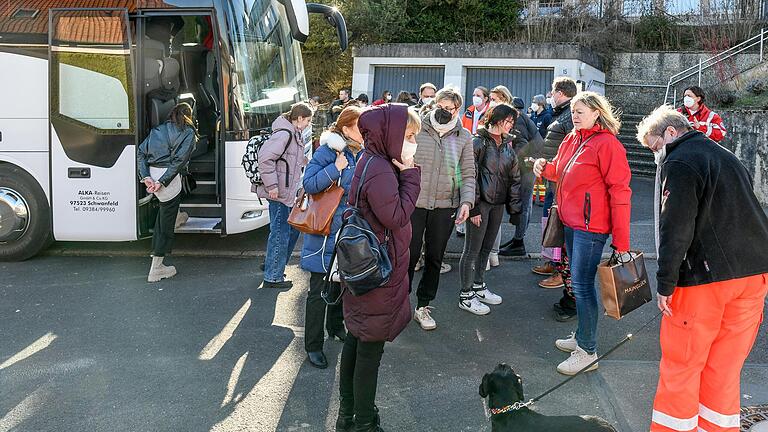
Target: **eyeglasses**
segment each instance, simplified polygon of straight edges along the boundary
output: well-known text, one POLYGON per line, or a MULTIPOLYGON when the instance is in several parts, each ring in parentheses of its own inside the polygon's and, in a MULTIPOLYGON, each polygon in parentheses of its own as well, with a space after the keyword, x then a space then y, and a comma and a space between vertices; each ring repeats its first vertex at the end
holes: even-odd
POLYGON ((438 104, 437 106, 447 111, 452 114, 455 113, 458 109, 459 108, 454 106, 452 107, 438 104))

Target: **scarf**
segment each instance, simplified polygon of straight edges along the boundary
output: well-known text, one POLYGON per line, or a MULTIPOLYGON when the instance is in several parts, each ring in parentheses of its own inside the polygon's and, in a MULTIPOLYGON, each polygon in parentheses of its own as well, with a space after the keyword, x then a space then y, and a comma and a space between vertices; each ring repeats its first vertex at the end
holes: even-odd
POLYGON ((458 122, 458 116, 453 117, 449 122, 445 124, 441 124, 436 121, 435 116, 435 109, 430 114, 430 118, 432 127, 436 130, 441 137, 447 134, 453 130, 456 126, 458 122))
POLYGON ((349 148, 355 156, 361 151, 363 147, 362 144, 358 143, 355 141, 351 139, 347 139, 346 144, 348 149, 349 148))
POLYGON ((659 254, 660 236, 660 222, 661 200, 661 176, 662 166, 667 154, 667 147, 665 144, 658 152, 654 152, 654 158, 657 165, 655 177, 654 202, 654 230, 657 259, 659 254))

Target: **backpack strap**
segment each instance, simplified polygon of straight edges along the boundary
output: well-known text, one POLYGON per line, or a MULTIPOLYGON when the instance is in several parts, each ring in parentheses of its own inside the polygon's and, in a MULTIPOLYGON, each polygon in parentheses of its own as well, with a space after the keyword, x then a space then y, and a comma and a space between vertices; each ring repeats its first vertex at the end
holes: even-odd
POLYGON ((359 201, 364 181, 367 171, 369 165, 375 156, 375 155, 369 153, 370 156, 365 165, 360 177, 356 194, 356 198, 355 202, 354 207, 359 209, 359 201))
MULTIPOLYGON (((368 153, 370 157, 366 162, 362 172, 360 178, 357 189, 355 202, 354 206, 355 210, 359 210, 359 201, 364 181, 367 171, 369 165, 372 160, 377 156, 371 153, 368 153)), ((385 228, 385 236, 384 243, 387 244, 391 235, 389 228, 385 228)))
POLYGON ((293 132, 288 129, 283 128, 279 128, 272 131, 272 135, 273 134, 280 131, 284 131, 289 133, 289 139, 286 143, 282 152, 279 157, 276 161, 283 161, 286 166, 286 177, 285 184, 286 182, 286 187, 290 187, 289 183, 290 173, 290 167, 287 162, 283 157, 285 154, 293 138, 293 132))
POLYGON ((289 133, 289 139, 286 143, 282 152, 279 159, 282 159, 293 137, 293 132, 288 129, 283 128, 279 128, 271 132, 273 134, 280 131, 284 131, 289 133))

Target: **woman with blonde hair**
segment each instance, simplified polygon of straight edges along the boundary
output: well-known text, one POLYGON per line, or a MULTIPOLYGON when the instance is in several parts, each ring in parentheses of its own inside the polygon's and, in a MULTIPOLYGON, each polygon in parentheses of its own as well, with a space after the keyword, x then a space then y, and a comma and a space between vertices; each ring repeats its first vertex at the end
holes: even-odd
POLYGON ((510 91, 507 87, 502 85, 499 85, 491 89, 489 96, 491 105, 494 106, 501 103, 512 104, 513 97, 510 91))
MULTIPOLYGON (((570 257, 571 277, 578 318, 578 330, 569 337, 556 341, 555 345, 560 350, 571 353, 570 357, 559 365, 557 369, 562 374, 573 375, 597 359, 597 332, 598 308, 595 278, 602 251, 609 235, 612 235, 612 247, 621 254, 629 252, 631 199, 630 179, 631 174, 624 148, 616 136, 621 125, 606 97, 591 92, 581 92, 571 100, 571 107, 574 130, 566 136, 553 160, 538 159, 534 165, 534 173, 558 184, 556 198, 558 214, 565 227, 566 254, 570 257)), ((594 370, 599 366, 596 362, 589 370, 594 370)))
POLYGON ((415 271, 423 248, 424 252, 424 270, 416 291, 418 302, 413 316, 423 330, 434 330, 437 325, 431 314, 430 303, 436 298, 442 270, 442 262, 454 225, 463 223, 467 218, 474 204, 475 184, 475 165, 471 133, 463 127, 460 117, 463 100, 458 88, 446 87, 437 92, 435 102, 424 112, 420 131, 417 136, 418 147, 415 158, 421 167, 421 191, 411 218, 412 234, 410 249, 409 278, 412 288, 415 271))

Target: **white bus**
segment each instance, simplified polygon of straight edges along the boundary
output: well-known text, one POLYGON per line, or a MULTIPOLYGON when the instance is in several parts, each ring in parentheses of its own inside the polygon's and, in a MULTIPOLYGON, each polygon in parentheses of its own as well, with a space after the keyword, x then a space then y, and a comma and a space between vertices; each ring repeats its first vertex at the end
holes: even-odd
POLYGON ((344 19, 335 9, 298 0, 116 0, 95 2, 88 0, 22 0, 0 5, 0 260, 23 260, 36 254, 52 240, 73 241, 130 241, 150 236, 158 206, 137 180, 136 149, 152 127, 164 121, 169 109, 182 100, 192 104, 201 137, 189 167, 198 187, 182 200, 181 208, 191 220, 176 232, 231 234, 257 229, 269 222, 267 207, 252 192, 240 162, 248 139, 270 127, 272 121, 293 103, 308 98, 299 42, 305 41, 309 33, 309 13, 323 13, 337 29, 342 49, 347 45, 344 19), (89 8, 97 2, 102 8, 89 8))

